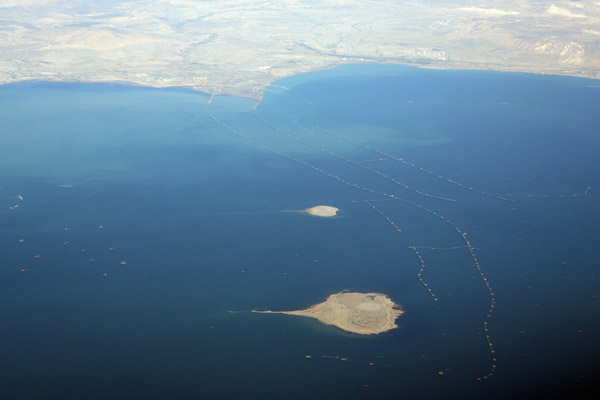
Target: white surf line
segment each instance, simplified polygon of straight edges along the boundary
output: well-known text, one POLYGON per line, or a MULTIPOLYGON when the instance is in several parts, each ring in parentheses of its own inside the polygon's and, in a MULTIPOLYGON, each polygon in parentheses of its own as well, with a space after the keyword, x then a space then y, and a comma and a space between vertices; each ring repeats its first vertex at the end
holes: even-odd
POLYGON ((281 130, 281 129, 261 118, 253 111, 254 116, 261 122, 283 135, 289 139, 314 149, 321 152, 349 163, 362 169, 366 170, 384 178, 404 188, 405 189, 426 197, 434 198, 440 200, 452 202, 456 202, 456 200, 435 195, 418 190, 407 185, 386 174, 340 155, 327 150, 323 148, 320 148, 281 130))
POLYGON ((400 157, 396 157, 390 154, 354 140, 346 138, 340 135, 316 126, 315 129, 337 138, 343 141, 348 142, 375 153, 402 164, 418 170, 421 172, 436 178, 447 182, 462 188, 475 193, 500 199, 505 201, 514 202, 514 201, 504 198, 496 194, 484 192, 458 182, 440 175, 409 162, 400 157))
POLYGON ((365 160, 357 161, 357 163, 366 163, 375 162, 386 161, 390 159, 388 158, 378 158, 380 159, 365 160))
MULTIPOLYGON (((496 305, 495 293, 492 288, 483 272, 475 253, 475 249, 467 238, 467 233, 462 231, 457 224, 442 215, 423 206, 394 196, 393 200, 397 200, 419 208, 449 224, 454 228, 466 245, 467 246, 457 246, 444 249, 453 249, 466 248, 468 249, 477 271, 485 286, 490 296, 490 305, 483 323, 485 338, 491 354, 491 366, 489 372, 483 376, 476 378, 480 381, 485 380, 492 376, 496 369, 496 363, 495 350, 489 334, 488 320, 491 318, 496 305)), ((421 266, 417 274, 419 280, 433 298, 436 303, 438 298, 423 278, 422 275, 425 268, 425 263, 418 249, 423 247, 410 246, 418 258, 421 266)), ((369 200, 363 201, 386 219, 397 231, 399 231, 395 222, 372 204, 369 200)), ((437 250, 437 248, 429 248, 437 250)))
POLYGON ((344 141, 351 143, 395 161, 416 169, 423 173, 442 180, 469 191, 482 195, 496 198, 505 201, 514 202, 514 200, 509 199, 506 197, 515 198, 573 198, 587 196, 591 188, 589 185, 583 193, 570 194, 548 195, 520 194, 501 194, 482 191, 466 185, 428 170, 407 161, 400 157, 395 157, 392 155, 382 151, 363 144, 357 141, 350 139, 316 126, 315 129, 344 141))
POLYGON ((592 188, 589 185, 583 193, 568 194, 550 195, 545 195, 523 194, 502 194, 502 196, 518 198, 528 198, 539 199, 543 198, 546 199, 569 198, 574 198, 587 196, 592 188))
POLYGON ((425 268, 425 263, 421 255, 415 246, 412 246, 408 248, 412 249, 418 258, 420 263, 420 268, 417 274, 417 276, 422 285, 423 285, 432 297, 435 302, 438 302, 438 298, 429 286, 425 281, 422 276, 423 273, 425 268))
POLYGON ((463 246, 445 247, 437 247, 417 246, 411 246, 410 248, 420 249, 433 250, 453 250, 469 248, 467 246, 463 246))
POLYGON ((372 204, 369 200, 364 200, 365 203, 369 205, 372 209, 381 215, 398 233, 402 232, 402 230, 395 222, 379 209, 372 204))

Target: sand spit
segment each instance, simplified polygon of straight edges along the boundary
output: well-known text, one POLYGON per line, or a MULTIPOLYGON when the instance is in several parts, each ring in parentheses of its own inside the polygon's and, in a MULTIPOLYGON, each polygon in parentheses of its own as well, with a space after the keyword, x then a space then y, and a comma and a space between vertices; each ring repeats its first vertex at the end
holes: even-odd
POLYGON ((304 210, 303 211, 311 215, 322 217, 331 217, 336 216, 339 209, 335 207, 329 206, 320 205, 310 208, 308 208, 304 210))
POLYGON ((271 313, 293 315, 314 318, 327 325, 333 325, 345 331, 365 335, 379 334, 397 328, 395 321, 404 312, 384 294, 374 293, 341 292, 329 296, 325 302, 317 304, 305 310, 291 311, 252 311, 259 313, 271 313))

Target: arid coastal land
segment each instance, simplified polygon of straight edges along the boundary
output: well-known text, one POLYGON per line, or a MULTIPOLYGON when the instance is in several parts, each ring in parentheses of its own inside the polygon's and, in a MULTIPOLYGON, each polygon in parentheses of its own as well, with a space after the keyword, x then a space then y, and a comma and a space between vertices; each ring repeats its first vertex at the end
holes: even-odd
POLYGON ((175 0, 100 2, 56 0, 5 0, 0 3, 0 83, 40 80, 47 81, 110 82, 158 87, 183 86, 214 94, 237 95, 260 99, 269 84, 283 77, 348 63, 375 62, 409 64, 428 68, 501 70, 556 74, 600 78, 600 4, 596 1, 491 1, 484 3, 468 0, 412 0, 400 2, 393 0, 287 0, 272 2, 264 0, 210 1, 175 0))

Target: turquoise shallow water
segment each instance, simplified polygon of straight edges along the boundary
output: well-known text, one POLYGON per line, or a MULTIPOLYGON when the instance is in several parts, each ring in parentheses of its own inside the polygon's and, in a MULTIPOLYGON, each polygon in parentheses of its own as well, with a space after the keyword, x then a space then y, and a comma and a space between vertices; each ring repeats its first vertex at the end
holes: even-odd
POLYGON ((430 71, 387 65, 357 65, 297 76, 276 82, 253 114, 254 101, 218 96, 204 111, 208 96, 181 90, 159 90, 91 84, 20 84, 0 87, 0 252, 0 316, 2 323, 0 391, 9 399, 148 398, 429 398, 532 397, 532 393, 565 398, 592 388, 597 377, 599 285, 597 241, 600 210, 597 199, 600 89, 584 79, 484 72, 430 71), (343 289, 386 293, 405 310, 397 329, 375 337, 358 337, 307 319, 248 313, 252 308, 303 309, 343 289), (482 328, 491 299, 467 249, 419 251, 426 265, 422 277, 440 300, 435 303, 418 279, 419 261, 409 246, 445 248, 465 245, 455 228, 438 217, 443 216, 466 233, 498 303, 488 325, 495 352, 491 354, 482 328), (320 203, 341 208, 339 217, 325 219, 294 212, 320 203), (403 200, 371 202, 403 231, 398 232, 363 200, 382 200, 385 192, 403 200), (590 186, 587 196, 543 199, 543 195, 581 194, 590 186), (476 379, 488 373, 496 356, 494 375, 481 383, 476 379), (410 191, 402 185, 454 201, 447 201, 410 191), (405 165, 372 150, 382 151, 416 166, 405 165), (502 193, 509 201, 475 192, 502 193), (506 197, 506 193, 536 195, 532 198, 506 197), (446 181, 446 177, 473 190, 446 181))

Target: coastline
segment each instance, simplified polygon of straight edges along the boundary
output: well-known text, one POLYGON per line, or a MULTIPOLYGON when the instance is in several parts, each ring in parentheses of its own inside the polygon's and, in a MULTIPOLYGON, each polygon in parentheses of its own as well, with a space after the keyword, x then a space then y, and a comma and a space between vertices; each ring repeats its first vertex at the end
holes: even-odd
POLYGON ((467 71, 498 72, 502 73, 559 76, 586 79, 600 82, 600 71, 573 71, 551 68, 532 68, 514 66, 484 65, 477 63, 445 63, 406 61, 400 62, 393 60, 363 60, 349 60, 345 62, 333 63, 322 66, 309 67, 286 75, 258 81, 250 87, 244 86, 231 86, 214 84, 208 85, 201 85, 183 82, 172 85, 157 82, 122 80, 86 79, 54 79, 50 77, 46 79, 31 78, 15 79, 10 81, 0 82, 0 87, 16 84, 56 83, 61 84, 103 84, 130 87, 172 90, 181 90, 205 95, 211 98, 218 96, 228 96, 246 98, 256 101, 255 109, 260 105, 267 89, 275 83, 288 78, 300 76, 316 72, 332 70, 341 66, 362 65, 394 65, 428 70, 451 71, 467 71))

